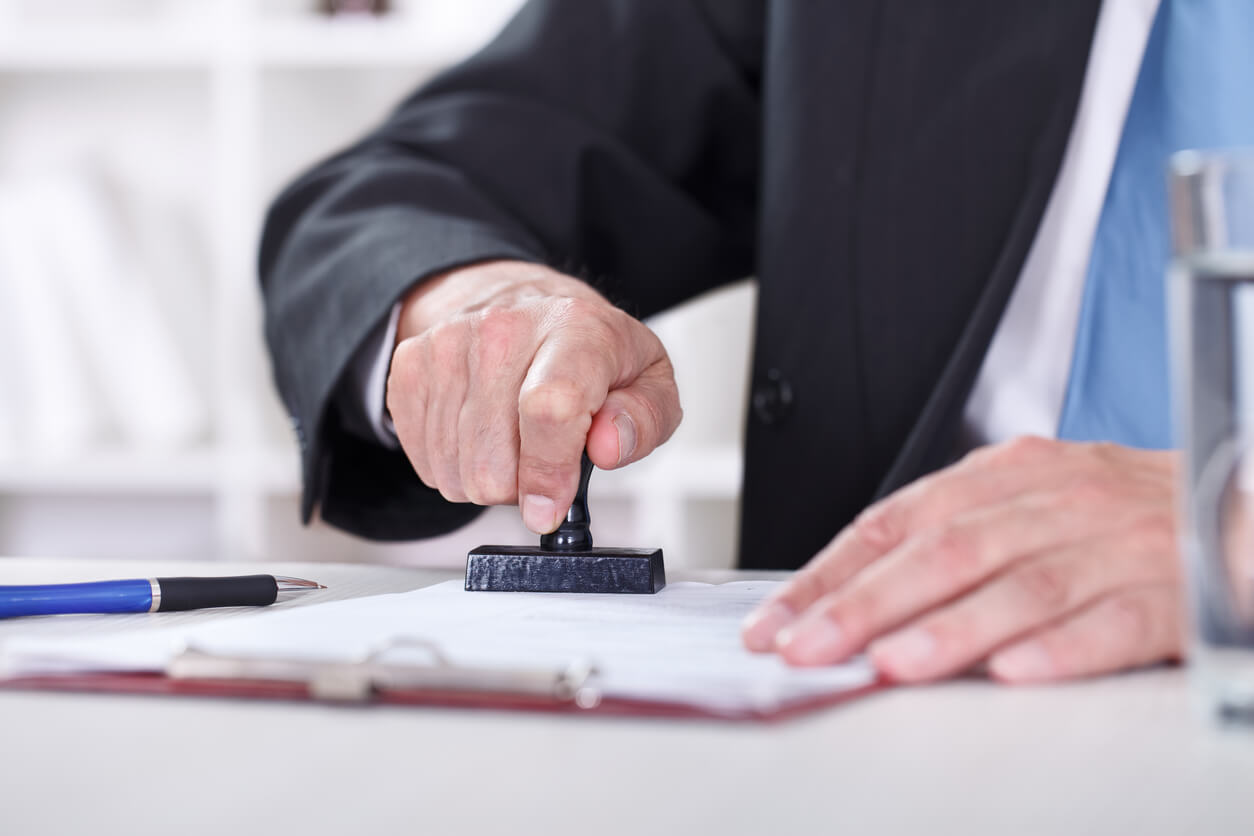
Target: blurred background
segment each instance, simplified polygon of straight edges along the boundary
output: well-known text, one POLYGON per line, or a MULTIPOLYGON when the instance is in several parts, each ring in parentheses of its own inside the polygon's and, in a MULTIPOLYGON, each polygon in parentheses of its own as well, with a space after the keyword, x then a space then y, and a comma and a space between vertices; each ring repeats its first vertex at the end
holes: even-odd
MULTIPOLYGON (((270 381, 262 340, 254 260, 264 206, 295 173, 363 133, 418 83, 486 43, 521 4, 513 0, 0 0, 0 555, 136 558, 327 560, 460 566, 468 548, 487 542, 531 542, 514 508, 493 508, 471 527, 435 540, 387 546, 354 539, 319 523, 302 529, 296 516, 299 485, 296 446, 270 381)), ((734 561, 745 385, 754 288, 746 281, 651 321, 673 356, 686 416, 676 437, 649 460, 592 481, 593 532, 604 545, 663 546, 670 566, 720 567, 734 561)))

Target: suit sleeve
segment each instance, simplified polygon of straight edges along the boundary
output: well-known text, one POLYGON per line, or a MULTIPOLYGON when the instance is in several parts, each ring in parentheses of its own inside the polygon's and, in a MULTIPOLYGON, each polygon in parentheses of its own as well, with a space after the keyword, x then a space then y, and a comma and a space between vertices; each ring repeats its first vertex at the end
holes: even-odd
POLYGON ((412 539, 444 533, 470 521, 481 509, 469 504, 450 504, 420 482, 403 454, 348 429, 357 422, 337 395, 354 354, 408 289, 428 276, 461 265, 497 258, 530 259, 585 278, 629 312, 642 317, 753 271, 760 124, 758 92, 764 15, 760 0, 551 0, 528 3, 487 48, 415 92, 378 128, 349 149, 321 163, 285 189, 268 212, 259 259, 267 337, 275 380, 302 447, 302 516, 307 522, 317 504, 325 521, 374 539, 412 539))

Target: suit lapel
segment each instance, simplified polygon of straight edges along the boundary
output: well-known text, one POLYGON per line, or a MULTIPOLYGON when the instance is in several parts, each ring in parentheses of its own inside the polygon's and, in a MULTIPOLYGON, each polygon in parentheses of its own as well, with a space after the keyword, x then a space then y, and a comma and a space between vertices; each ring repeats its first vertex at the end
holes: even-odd
POLYGON ((963 405, 1031 244, 1057 174, 1077 104, 1099 0, 1042 3, 1037 0, 777 0, 769 6, 763 100, 764 116, 757 334, 747 435, 741 540, 742 565, 793 569, 811 556, 873 498, 941 465, 952 448, 963 405))
POLYGON ((880 375, 867 392, 878 443, 892 445, 898 451, 876 492, 881 496, 946 463, 954 452, 964 406, 1034 239, 1059 171, 1079 99, 1100 2, 1043 3, 1023 0, 1019 2, 934 4, 936 16, 909 14, 919 4, 898 2, 881 45, 880 65, 891 66, 890 55, 919 37, 961 40, 964 30, 971 39, 966 55, 933 62, 946 70, 937 95, 952 90, 949 104, 909 101, 905 91, 926 83, 905 70, 886 70, 878 82, 894 88, 875 98, 888 112, 869 116, 882 141, 868 163, 871 176, 891 183, 876 193, 906 200, 906 193, 893 187, 889 166, 914 165, 920 154, 910 152, 908 136, 894 130, 895 121, 928 116, 933 120, 955 119, 944 140, 924 125, 928 138, 947 147, 929 163, 942 170, 925 193, 948 206, 940 212, 906 210, 905 229, 914 231, 914 241, 900 240, 905 255, 880 256, 873 249, 894 235, 891 207, 877 206, 877 195, 864 195, 870 249, 857 273, 869 363, 880 375), (933 283, 909 251, 917 246, 935 260, 933 283), (899 392, 927 393, 919 403, 902 404, 899 392), (920 364, 935 383, 912 376, 920 364), (933 288, 931 292, 910 295, 909 287, 933 288), (883 158, 896 153, 898 163, 883 158), (881 326, 892 321, 890 334, 881 326))

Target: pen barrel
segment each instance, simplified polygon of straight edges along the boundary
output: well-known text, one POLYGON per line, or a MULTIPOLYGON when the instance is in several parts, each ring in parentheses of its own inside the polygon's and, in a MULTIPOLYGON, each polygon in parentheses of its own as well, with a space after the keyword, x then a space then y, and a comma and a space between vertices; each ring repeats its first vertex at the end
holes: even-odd
POLYGON ((190 578, 182 577, 157 579, 160 589, 160 602, 158 610, 162 612, 221 607, 250 606, 265 606, 275 603, 279 588, 274 577, 268 574, 225 578, 190 578))
POLYGON ((50 585, 22 586, 0 586, 0 618, 37 615, 104 613, 140 613, 149 611, 152 600, 152 587, 147 579, 130 579, 124 580, 50 585))

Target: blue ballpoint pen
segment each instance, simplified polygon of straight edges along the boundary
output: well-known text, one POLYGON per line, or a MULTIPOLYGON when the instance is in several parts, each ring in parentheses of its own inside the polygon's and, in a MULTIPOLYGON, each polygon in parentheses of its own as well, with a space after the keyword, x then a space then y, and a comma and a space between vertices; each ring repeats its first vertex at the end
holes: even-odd
POLYGON ((190 577, 134 579, 68 584, 22 586, 0 586, 0 618, 35 615, 105 613, 137 613, 242 606, 265 606, 305 592, 327 588, 317 582, 284 576, 253 575, 236 577, 190 577))

